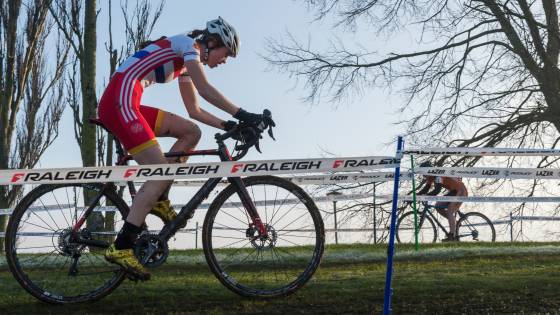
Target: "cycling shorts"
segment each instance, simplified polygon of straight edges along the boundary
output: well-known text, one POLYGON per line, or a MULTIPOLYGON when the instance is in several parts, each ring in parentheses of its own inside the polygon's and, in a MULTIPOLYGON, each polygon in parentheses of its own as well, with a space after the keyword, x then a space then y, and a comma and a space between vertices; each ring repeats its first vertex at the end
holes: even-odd
POLYGON ((104 125, 123 145, 128 152, 133 155, 139 153, 148 148, 158 144, 155 135, 159 133, 163 117, 163 111, 156 108, 139 104, 144 89, 138 80, 129 85, 130 91, 126 91, 126 87, 123 83, 123 77, 120 73, 116 73, 112 78, 100 101, 98 109, 98 115, 99 119, 104 125), (125 94, 129 96, 126 100, 123 96, 125 94))

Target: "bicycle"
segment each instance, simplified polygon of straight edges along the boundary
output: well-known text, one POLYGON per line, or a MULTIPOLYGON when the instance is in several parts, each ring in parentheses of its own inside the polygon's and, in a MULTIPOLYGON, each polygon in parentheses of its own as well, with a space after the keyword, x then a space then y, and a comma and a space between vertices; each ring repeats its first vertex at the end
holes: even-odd
MULTIPOLYGON (((464 213, 458 210, 457 214, 459 218, 456 227, 456 232, 457 240, 462 242, 473 241, 477 241, 494 242, 496 236, 494 227, 491 221, 483 214, 476 212, 472 212, 464 213)), ((435 223, 446 235, 450 235, 445 227, 430 210, 437 209, 436 205, 431 205, 426 202, 422 202, 424 209, 417 212, 418 232, 418 241, 423 243, 436 242, 438 230, 435 223)), ((413 211, 409 211, 400 216, 397 223, 396 238, 399 243, 415 243, 415 220, 413 211)), ((438 207, 444 209, 447 207, 438 207)))
MULTIPOLYGON (((242 296, 267 298, 291 294, 304 285, 312 276, 319 266, 324 249, 324 226, 318 208, 306 192, 291 181, 275 176, 260 176, 247 178, 227 177, 229 185, 214 198, 205 216, 202 232, 203 251, 209 268, 221 283, 230 290, 242 296)), ((105 261, 103 254, 122 225, 129 211, 128 205, 119 194, 114 183, 50 184, 37 186, 18 203, 9 221, 5 239, 7 261, 12 274, 24 289, 41 301, 58 304, 67 304, 98 300, 115 290, 128 275, 118 266, 105 261), (92 228, 93 224, 83 224, 94 220, 93 212, 106 212, 103 228, 92 228)), ((147 224, 135 244, 134 253, 146 267, 155 268, 163 264, 169 255, 168 240, 193 217, 195 211, 217 186, 222 178, 209 178, 180 211, 175 219, 164 226, 159 233, 150 233, 147 224)), ((214 136, 219 149, 185 152, 167 152, 165 157, 201 156, 214 155, 225 161, 240 160, 253 145, 260 153, 259 140, 265 129, 273 139, 270 111, 264 110, 262 123, 255 127, 241 123, 231 130, 214 136), (224 143, 229 137, 237 140, 232 156, 224 143)), ((126 165, 133 158, 125 153, 120 143, 115 140, 118 159, 117 165, 126 165)), ((131 181, 126 184, 131 196, 135 196, 136 190, 131 181)), ((103 126, 98 120, 90 119, 92 123, 103 126)))

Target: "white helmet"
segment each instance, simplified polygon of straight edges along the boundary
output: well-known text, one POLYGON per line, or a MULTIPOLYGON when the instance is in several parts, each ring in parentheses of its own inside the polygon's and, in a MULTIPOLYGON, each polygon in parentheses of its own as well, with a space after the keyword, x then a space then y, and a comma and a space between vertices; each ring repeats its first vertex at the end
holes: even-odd
POLYGON ((236 57, 239 49, 239 39, 236 32, 234 28, 221 17, 218 17, 218 19, 212 20, 207 22, 207 30, 209 34, 215 34, 219 36, 224 44, 230 51, 232 57, 236 57))

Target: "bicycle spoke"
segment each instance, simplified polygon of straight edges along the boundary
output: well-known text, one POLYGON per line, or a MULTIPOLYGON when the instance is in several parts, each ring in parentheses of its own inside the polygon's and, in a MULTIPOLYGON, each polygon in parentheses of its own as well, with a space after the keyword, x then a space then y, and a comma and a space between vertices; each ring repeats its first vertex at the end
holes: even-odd
POLYGON ((210 240, 204 248, 212 253, 211 258, 215 263, 210 267, 228 288, 243 295, 252 296, 274 296, 286 294, 297 289, 310 278, 315 269, 308 270, 308 268, 316 268, 322 254, 324 238, 319 238, 324 232, 318 210, 309 197, 294 184, 278 178, 266 177, 257 178, 253 177, 245 180, 247 191, 254 204, 258 206, 259 214, 268 233, 262 234, 253 226, 249 225, 245 228, 231 227, 240 222, 231 218, 234 214, 221 206, 236 202, 239 192, 224 190, 221 194, 227 193, 227 197, 222 197, 218 206, 210 209, 211 220, 205 224, 205 229, 209 228, 213 230, 210 240), (223 222, 233 222, 236 224, 228 224, 223 222))
MULTIPOLYGON (((88 301, 106 293, 116 287, 124 278, 124 273, 116 272, 121 269, 107 262, 101 254, 93 251, 98 250, 87 245, 76 244, 70 236, 70 229, 86 211, 87 206, 82 204, 83 199, 80 195, 97 195, 99 200, 95 207, 105 204, 109 201, 106 191, 101 193, 91 185, 73 184, 58 184, 54 185, 40 185, 30 192, 20 203, 10 218, 10 234, 7 238, 10 242, 8 254, 13 258, 7 261, 12 268, 16 268, 19 272, 14 274, 23 285, 25 289, 41 299, 54 303, 88 301), (61 203, 66 199, 68 204, 61 203)), ((123 219, 122 210, 126 208, 123 201, 113 194, 110 201, 116 210, 113 223, 117 224, 123 219)), ((109 231, 98 230, 89 233, 97 240, 116 234, 109 231)), ((85 228, 77 232, 82 234, 85 228)))
POLYGON ((297 202, 296 204, 295 204, 279 218, 275 223, 271 223, 271 225, 273 225, 280 222, 280 220, 281 220, 289 214, 295 207, 299 205, 297 202))
POLYGON ((243 224, 249 225, 249 221, 245 222, 241 220, 236 217, 235 217, 224 210, 223 213, 237 221, 243 224))
POLYGON ((292 221, 281 228, 278 230, 282 230, 293 224, 293 223, 297 221, 309 213, 306 213, 304 212, 302 215, 292 221))
POLYGON ((58 208, 67 225, 67 226, 71 226, 70 225, 67 220, 65 214, 64 216, 63 210, 60 206, 60 204, 57 199, 55 195, 53 193, 54 200, 55 198, 56 203, 58 206, 58 208))

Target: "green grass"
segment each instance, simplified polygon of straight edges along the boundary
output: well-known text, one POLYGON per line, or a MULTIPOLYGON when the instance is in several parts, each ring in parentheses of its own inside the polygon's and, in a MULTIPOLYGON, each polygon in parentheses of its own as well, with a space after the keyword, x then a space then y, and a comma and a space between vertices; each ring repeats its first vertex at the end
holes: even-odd
MULTIPOLYGON (((0 314, 20 313, 25 314, 97 314, 101 313, 140 314, 144 313, 165 314, 189 313, 194 314, 311 314, 316 313, 339 314, 377 314, 382 310, 385 278, 386 246, 358 245, 342 245, 327 247, 322 265, 311 281, 295 294, 288 297, 269 300, 254 300, 242 298, 232 293, 220 284, 206 266, 203 255, 200 251, 177 251, 172 253, 167 264, 153 271, 153 280, 137 284, 127 281, 112 294, 99 302, 72 306, 52 306, 37 301, 23 290, 14 280, 4 264, 0 260, 0 314)), ((395 262, 393 309, 395 314, 423 313, 436 314, 560 313, 560 243, 523 243, 512 245, 508 243, 486 244, 459 244, 453 245, 443 244, 425 245, 420 252, 415 252, 412 246, 399 246, 396 251, 395 262)))

